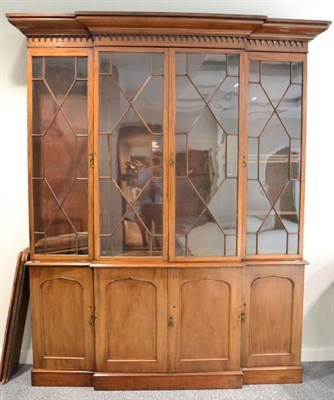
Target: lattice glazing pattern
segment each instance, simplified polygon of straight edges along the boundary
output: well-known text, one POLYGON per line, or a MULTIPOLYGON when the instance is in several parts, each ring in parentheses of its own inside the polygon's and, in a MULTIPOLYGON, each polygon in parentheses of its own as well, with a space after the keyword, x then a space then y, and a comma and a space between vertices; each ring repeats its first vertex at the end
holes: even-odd
POLYGON ((88 170, 87 163, 88 153, 87 106, 87 57, 58 57, 32 57, 32 151, 33 169, 32 173, 33 199, 33 223, 35 252, 39 254, 88 254, 88 170))
POLYGON ((162 252, 163 166, 163 87, 164 78, 163 53, 154 53, 101 52, 99 56, 99 196, 100 218, 100 256, 161 256, 162 252))
POLYGON ((247 231, 246 254, 298 254, 299 222, 300 194, 300 157, 302 142, 302 62, 276 62, 250 61, 249 84, 248 144, 248 191, 247 214, 247 231))
POLYGON ((239 86, 239 55, 213 54, 194 54, 178 53, 176 57, 176 94, 175 151, 176 155, 175 172, 175 256, 235 256, 237 245, 237 187, 238 143, 238 108, 239 86))

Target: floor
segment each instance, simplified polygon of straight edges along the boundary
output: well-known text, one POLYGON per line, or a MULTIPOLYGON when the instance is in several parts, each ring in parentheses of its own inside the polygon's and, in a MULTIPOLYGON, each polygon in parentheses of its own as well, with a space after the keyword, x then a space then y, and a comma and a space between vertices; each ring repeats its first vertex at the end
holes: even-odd
POLYGON ((93 388, 59 388, 31 387, 30 382, 30 374, 31 366, 27 365, 21 366, 10 382, 0 387, 0 400, 92 400, 96 399, 101 400, 173 400, 242 400, 334 400, 334 362, 309 362, 303 364, 304 370, 304 382, 300 384, 278 385, 251 385, 245 386, 241 389, 227 390, 157 391, 138 391, 116 392, 94 391, 93 388))

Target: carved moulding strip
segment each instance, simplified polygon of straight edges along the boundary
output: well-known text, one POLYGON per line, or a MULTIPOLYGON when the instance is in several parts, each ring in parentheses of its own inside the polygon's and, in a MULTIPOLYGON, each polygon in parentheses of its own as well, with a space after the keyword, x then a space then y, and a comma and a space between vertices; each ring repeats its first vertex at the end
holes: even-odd
POLYGON ((149 34, 145 33, 101 33, 103 34, 85 35, 77 35, 73 34, 65 35, 28 35, 28 47, 83 47, 106 46, 125 46, 123 45, 138 46, 181 47, 181 46, 192 47, 203 47, 220 48, 243 49, 247 51, 297 52, 306 53, 308 48, 308 42, 301 40, 257 39, 252 39, 238 36, 208 35, 149 34))
POLYGON ((112 45, 120 46, 124 45, 139 46, 147 45, 148 46, 171 47, 178 47, 180 46, 195 47, 201 46, 210 47, 244 49, 244 38, 236 36, 208 35, 196 35, 190 34, 186 35, 170 34, 158 34, 136 33, 132 34, 122 33, 103 33, 93 35, 94 44, 97 46, 112 45))
POLYGON ((207 35, 188 35, 166 34, 147 34, 140 33, 136 34, 116 33, 104 33, 102 34, 93 34, 94 46, 114 45, 115 46, 129 45, 134 46, 151 45, 171 47, 183 46, 192 47, 196 47, 200 46, 222 48, 244 49, 248 51, 261 51, 284 52, 296 52, 307 53, 307 41, 297 40, 253 39, 235 36, 207 35))
POLYGON ((27 38, 28 47, 85 47, 85 48, 89 47, 93 47, 93 38, 89 35, 78 35, 74 34, 62 35, 54 35, 48 34, 50 35, 29 35, 27 38))
POLYGON ((284 52, 294 52, 307 53, 308 49, 308 42, 300 40, 290 40, 268 39, 250 39, 246 38, 245 41, 245 50, 250 51, 261 51, 284 52))

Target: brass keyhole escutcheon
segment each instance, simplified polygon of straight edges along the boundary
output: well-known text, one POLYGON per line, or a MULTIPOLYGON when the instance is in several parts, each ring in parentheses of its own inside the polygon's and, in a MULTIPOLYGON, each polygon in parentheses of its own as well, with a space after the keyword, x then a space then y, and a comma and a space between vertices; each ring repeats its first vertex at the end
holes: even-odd
POLYGON ((174 325, 174 321, 172 316, 171 316, 168 321, 168 325, 169 327, 173 327, 174 325))
POLYGON ((242 311, 238 318, 242 323, 245 319, 245 313, 243 312, 242 311))
POLYGON ((169 160, 169 164, 170 166, 174 166, 174 156, 175 155, 171 154, 169 160))
POLYGON ((247 166, 247 162, 246 157, 242 157, 242 167, 246 168, 245 167, 247 166))
POLYGON ((95 322, 96 318, 95 315, 91 315, 90 318, 90 323, 89 321, 90 326, 95 327, 95 322))
POLYGON ((94 155, 91 153, 89 156, 89 164, 91 168, 94 166, 94 155))

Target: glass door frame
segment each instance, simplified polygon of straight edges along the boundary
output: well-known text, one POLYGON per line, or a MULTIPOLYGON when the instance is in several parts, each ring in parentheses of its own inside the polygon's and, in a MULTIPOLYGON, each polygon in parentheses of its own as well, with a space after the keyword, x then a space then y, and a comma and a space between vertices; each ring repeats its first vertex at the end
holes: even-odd
POLYGON ((246 173, 244 188, 244 202, 245 204, 243 216, 243 250, 242 259, 246 261, 250 265, 254 264, 258 265, 262 262, 275 261, 280 261, 284 260, 288 262, 294 260, 299 260, 303 261, 304 210, 305 194, 305 167, 306 145, 306 118, 307 96, 307 54, 291 53, 274 53, 250 52, 246 54, 244 73, 246 77, 245 94, 245 130, 244 153, 248 161, 248 103, 249 81, 249 67, 250 61, 258 61, 277 62, 281 61, 292 62, 303 62, 302 73, 302 95, 301 118, 301 135, 300 166, 300 191, 299 214, 299 227, 298 252, 294 254, 277 254, 273 253, 267 254, 258 254, 246 255, 246 249, 247 221, 247 183, 248 181, 246 173))
POLYGON ((239 60, 238 123, 238 150, 237 173, 236 215, 236 256, 175 256, 175 167, 174 162, 170 169, 169 180, 170 206, 169 231, 169 261, 174 262, 205 262, 234 263, 241 260, 244 243, 244 230, 243 226, 244 220, 243 216, 245 208, 244 185, 247 177, 245 165, 245 158, 246 154, 245 147, 246 133, 247 135, 244 104, 246 99, 245 93, 246 81, 248 77, 245 72, 245 68, 246 56, 244 51, 229 49, 201 48, 178 48, 170 49, 170 104, 169 109, 170 145, 169 150, 173 160, 175 157, 175 141, 176 135, 175 131, 176 113, 176 98, 175 94, 176 90, 176 53, 201 54, 214 54, 239 55, 239 60))
POLYGON ((129 264, 140 261, 147 262, 157 262, 168 261, 168 232, 169 200, 168 186, 169 166, 168 162, 169 158, 169 137, 168 133, 169 129, 168 125, 169 91, 169 66, 168 49, 159 47, 134 47, 112 46, 103 46, 94 49, 94 148, 94 158, 96 162, 94 162, 94 227, 95 249, 95 258, 98 262, 110 264, 112 262, 125 262, 129 264), (99 211, 100 207, 99 200, 99 110, 99 54, 104 52, 131 53, 162 53, 164 57, 163 64, 164 68, 163 83, 163 204, 162 227, 163 242, 162 251, 162 256, 118 256, 101 256, 100 251, 100 215, 99 211))
POLYGON ((27 48, 27 112, 28 116, 27 120, 28 140, 28 171, 29 193, 29 227, 30 249, 30 257, 32 260, 65 261, 69 261, 80 260, 80 265, 84 265, 83 261, 87 260, 92 260, 94 256, 94 237, 93 190, 93 168, 90 167, 89 159, 89 155, 93 153, 93 136, 92 132, 93 122, 93 61, 93 52, 91 48, 27 48), (32 88, 33 84, 32 65, 32 61, 33 57, 87 57, 87 133, 88 143, 87 152, 88 156, 87 163, 88 189, 87 207, 88 219, 88 255, 72 254, 43 254, 35 253, 34 226, 33 180, 33 160, 32 137, 32 115, 33 105, 32 88))

